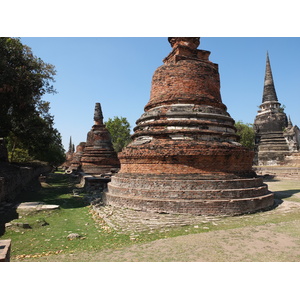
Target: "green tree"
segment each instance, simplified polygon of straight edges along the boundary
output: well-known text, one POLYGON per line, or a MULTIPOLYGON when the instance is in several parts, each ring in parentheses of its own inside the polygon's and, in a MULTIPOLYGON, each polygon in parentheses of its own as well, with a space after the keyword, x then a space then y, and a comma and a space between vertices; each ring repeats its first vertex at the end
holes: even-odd
POLYGON ((237 133, 240 137, 240 143, 244 146, 252 150, 254 149, 255 143, 255 132, 253 128, 253 125, 248 123, 246 124, 245 124, 241 121, 239 121, 235 123, 235 126, 237 130, 237 133))
POLYGON ((107 122, 104 123, 106 127, 110 133, 112 141, 113 146, 115 151, 118 152, 122 151, 122 149, 128 145, 131 140, 130 135, 130 125, 126 118, 124 117, 120 117, 120 118, 115 116, 114 119, 109 118, 107 122))
POLYGON ((280 113, 284 113, 284 111, 286 107, 285 105, 281 105, 278 110, 280 113))
POLYGON ((13 159, 15 149, 21 149, 31 157, 48 161, 53 155, 54 148, 59 162, 61 158, 62 145, 60 136, 57 130, 53 128, 53 117, 49 112, 50 106, 49 102, 42 101, 43 94, 56 92, 53 86, 55 71, 53 65, 45 63, 39 58, 35 57, 30 48, 22 44, 18 38, 12 38, 0 37, 0 99, 0 137, 7 137, 10 146, 11 156, 13 159))
POLYGON ((49 118, 43 118, 38 115, 35 115, 28 119, 23 120, 21 124, 15 124, 14 128, 20 132, 22 132, 22 136, 18 135, 11 131, 7 139, 9 157, 11 162, 25 162, 27 157, 27 161, 32 160, 39 160, 47 162, 53 165, 58 165, 64 162, 65 158, 64 150, 62 144, 61 137, 57 129, 53 128, 53 117, 49 118))
POLYGON ((25 117, 29 117, 36 112, 43 114, 45 107, 47 112, 47 102, 42 101, 41 97, 46 93, 56 93, 51 83, 54 79, 55 71, 53 65, 44 63, 41 59, 34 56, 30 48, 20 42, 20 39, 14 38, 10 38, 0 37, 0 93, 1 97, 0 108, 1 118, 0 123, 0 127, 7 137, 9 131, 13 129, 13 122, 17 122, 21 120, 25 117))

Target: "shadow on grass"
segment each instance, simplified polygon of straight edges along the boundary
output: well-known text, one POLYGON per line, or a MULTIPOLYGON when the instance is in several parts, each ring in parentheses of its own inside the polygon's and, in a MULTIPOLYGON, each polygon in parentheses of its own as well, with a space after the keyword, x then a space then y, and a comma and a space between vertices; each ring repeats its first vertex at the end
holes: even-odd
POLYGON ((283 199, 292 197, 295 194, 300 193, 300 189, 294 189, 292 190, 276 191, 272 192, 274 193, 274 197, 277 199, 283 199))
POLYGON ((46 182, 39 183, 38 181, 34 182, 28 190, 21 193, 18 197, 18 203, 27 202, 43 202, 47 204, 51 204, 60 205, 60 207, 65 209, 85 207, 90 204, 84 199, 84 195, 82 189, 76 188, 77 181, 73 178, 68 175, 64 174, 56 173, 52 173, 47 176, 46 182), (76 190, 76 194, 74 194, 74 190, 76 190))
POLYGON ((266 174, 268 175, 258 176, 261 177, 262 177, 264 182, 266 183, 269 182, 277 182, 281 180, 277 179, 274 175, 270 175, 266 174))
POLYGON ((282 204, 285 201, 281 199, 289 198, 295 194, 300 192, 300 190, 288 190, 284 191, 272 191, 272 192, 274 195, 274 204, 272 206, 262 210, 263 211, 270 211, 276 208, 282 204))

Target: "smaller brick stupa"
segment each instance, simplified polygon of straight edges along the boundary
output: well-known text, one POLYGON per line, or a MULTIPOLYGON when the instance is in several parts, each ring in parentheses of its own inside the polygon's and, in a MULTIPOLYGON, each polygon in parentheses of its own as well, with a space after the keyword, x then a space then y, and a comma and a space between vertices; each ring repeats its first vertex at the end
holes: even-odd
POLYGON ((96 103, 95 107, 94 118, 94 124, 91 129, 88 133, 84 153, 81 158, 81 168, 83 172, 87 174, 100 175, 105 173, 109 173, 117 171, 120 167, 119 158, 118 160, 117 154, 114 150, 113 147, 110 134, 103 122, 103 116, 101 108, 100 103, 96 103))

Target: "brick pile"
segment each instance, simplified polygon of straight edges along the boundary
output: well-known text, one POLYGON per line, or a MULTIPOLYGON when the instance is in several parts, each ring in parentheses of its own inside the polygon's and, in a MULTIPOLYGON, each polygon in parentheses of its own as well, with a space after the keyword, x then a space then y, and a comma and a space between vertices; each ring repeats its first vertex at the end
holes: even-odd
POLYGON ((111 205, 149 211, 172 213, 187 213, 203 215, 232 215, 251 212, 271 206, 273 202, 273 196, 252 169, 253 152, 241 146, 234 125, 234 121, 229 114, 221 99, 218 66, 208 60, 210 51, 198 50, 200 38, 168 38, 173 50, 164 60, 164 64, 157 69, 153 75, 150 99, 141 117, 137 120, 131 142, 119 155, 121 166, 120 172, 116 175, 108 185, 108 190, 104 195, 105 203, 111 205))

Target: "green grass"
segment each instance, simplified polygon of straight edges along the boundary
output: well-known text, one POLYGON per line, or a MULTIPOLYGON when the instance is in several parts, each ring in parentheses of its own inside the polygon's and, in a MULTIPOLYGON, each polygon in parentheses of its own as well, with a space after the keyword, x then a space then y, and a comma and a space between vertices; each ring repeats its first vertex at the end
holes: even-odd
POLYGON ((12 239, 12 260, 28 256, 36 257, 55 253, 94 250, 99 250, 105 248, 114 248, 127 243, 131 242, 129 236, 115 233, 108 231, 106 227, 96 223, 93 218, 91 208, 87 203, 83 194, 79 197, 74 197, 72 191, 75 187, 76 182, 70 177, 66 175, 57 173, 49 176, 46 183, 43 183, 40 189, 33 191, 24 193, 21 195, 23 202, 32 201, 41 201, 50 204, 57 204, 61 207, 59 210, 51 211, 37 212, 26 214, 21 213, 21 218, 10 223, 28 223, 33 229, 25 229, 14 226, 7 228, 6 232, 0 239, 12 239), (68 240, 67 237, 70 233, 77 233, 81 235, 81 239, 68 240), (40 226, 44 220, 50 225, 40 226))
MULTIPOLYGON (((86 196, 83 191, 77 196, 73 196, 73 189, 76 188, 76 180, 69 176, 58 172, 48 176, 46 183, 42 183, 42 187, 36 186, 34 190, 25 192, 20 195, 22 202, 33 201, 40 201, 50 204, 57 204, 61 206, 59 210, 43 212, 38 212, 26 214, 22 213, 20 219, 12 221, 11 223, 28 223, 33 229, 25 229, 15 226, 7 228, 6 232, 0 239, 12 239, 11 261, 30 260, 34 261, 45 260, 47 256, 51 256, 56 255, 58 261, 60 260, 59 255, 64 254, 77 256, 77 260, 80 261, 80 253, 85 252, 89 252, 91 261, 93 260, 93 253, 104 250, 108 251, 123 248, 135 244, 150 242, 159 239, 204 232, 219 230, 226 230, 251 226, 256 226, 274 223, 274 224, 285 223, 295 221, 300 219, 300 210, 295 210, 283 214, 279 214, 274 210, 267 213, 263 212, 235 217, 218 218, 220 221, 206 223, 205 225, 201 224, 196 228, 193 226, 187 226, 172 228, 167 231, 142 232, 136 233, 136 239, 132 240, 130 234, 122 234, 111 229, 100 219, 93 216, 94 212, 86 200, 86 196), (70 233, 77 233, 81 235, 81 239, 68 240, 67 237, 70 233), (42 226, 45 220, 49 225, 42 226)), ((294 196, 293 200, 298 201, 294 191, 298 191, 299 184, 295 183, 289 184, 285 182, 287 194, 291 189, 294 196)), ((279 191, 284 192, 285 188, 280 187, 279 191)))
POLYGON ((111 229, 99 219, 95 222, 95 218, 93 218, 93 211, 85 199, 86 195, 82 192, 79 197, 73 197, 73 191, 77 182, 70 176, 60 173, 55 173, 48 176, 46 183, 42 183, 41 187, 35 186, 34 191, 23 192, 19 199, 23 202, 40 201, 50 204, 56 204, 60 205, 60 210, 28 213, 20 213, 20 218, 11 222, 12 224, 17 223, 28 223, 33 229, 25 229, 14 226, 7 228, 6 232, 0 239, 12 239, 11 261, 24 259, 25 258, 37 258, 54 254, 67 253, 79 253, 82 251, 98 251, 108 249, 117 249, 137 243, 152 241, 157 239, 181 235, 195 232, 191 226, 184 228, 176 228, 164 233, 157 231, 151 234, 145 233, 139 233, 135 240, 132 240, 130 234, 121 234, 111 229), (71 233, 77 233, 82 236, 80 239, 68 240, 67 236, 71 233), (50 225, 41 226, 45 221, 50 225))

